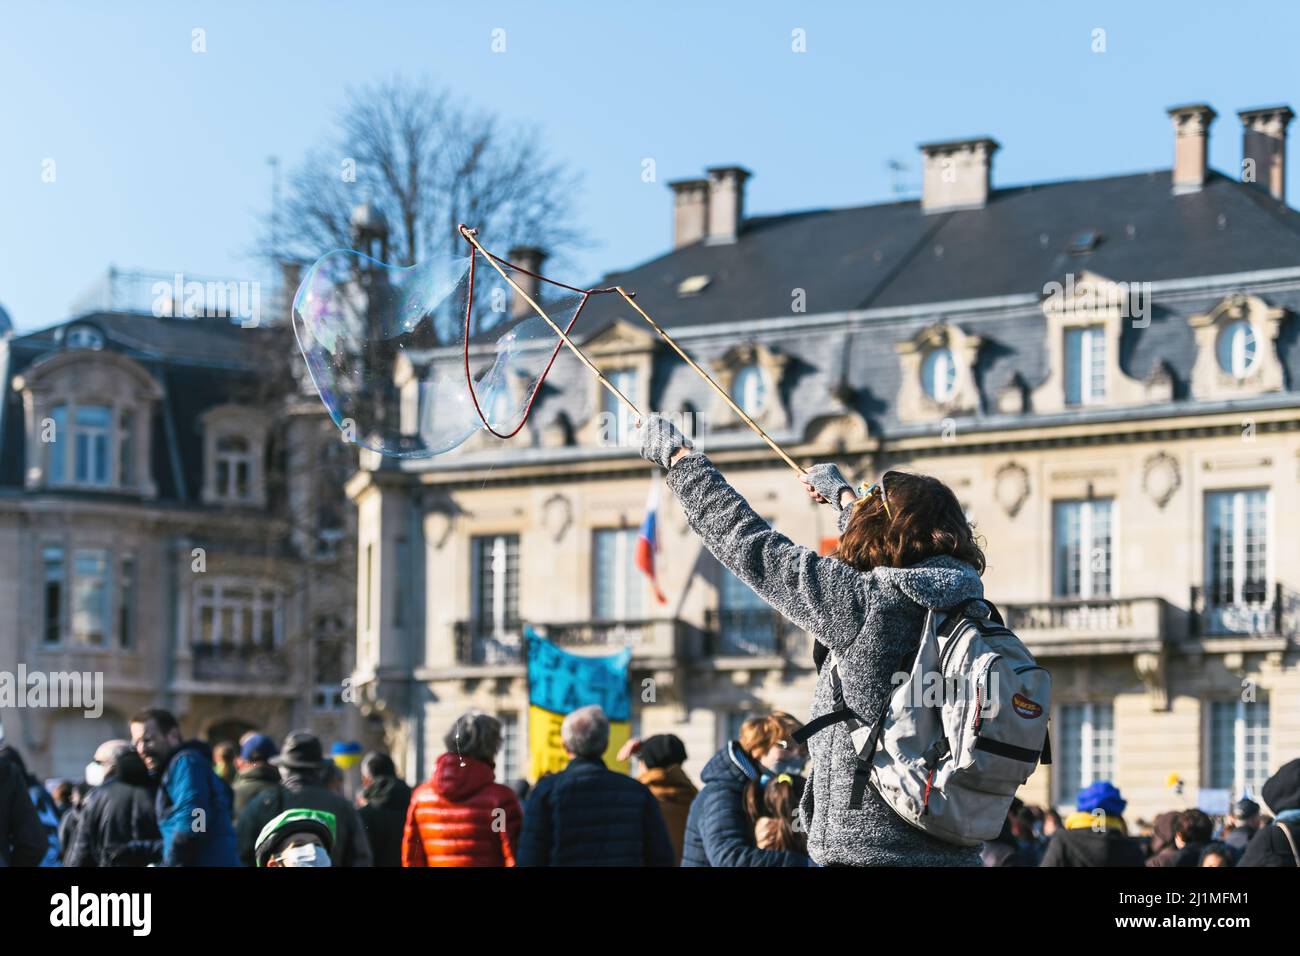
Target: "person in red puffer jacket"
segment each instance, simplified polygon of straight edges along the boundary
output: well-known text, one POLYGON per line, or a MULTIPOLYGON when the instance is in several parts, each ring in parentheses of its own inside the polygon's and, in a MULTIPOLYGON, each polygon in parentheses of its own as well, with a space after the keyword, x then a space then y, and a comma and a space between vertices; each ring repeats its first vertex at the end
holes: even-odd
POLYGON ((481 712, 471 711, 459 717, 443 741, 448 751, 438 758, 432 778, 414 789, 406 818, 402 850, 403 867, 427 867, 515 866, 516 847, 522 825, 522 810, 513 790, 494 781, 494 762, 501 743, 501 724, 496 718, 481 712))

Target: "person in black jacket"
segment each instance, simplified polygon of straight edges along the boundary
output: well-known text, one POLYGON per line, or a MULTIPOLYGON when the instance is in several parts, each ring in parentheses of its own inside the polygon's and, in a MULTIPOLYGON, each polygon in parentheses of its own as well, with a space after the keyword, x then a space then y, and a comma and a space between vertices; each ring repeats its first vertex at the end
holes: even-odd
POLYGON ((674 866, 675 856, 659 805, 651 791, 639 781, 606 768, 602 759, 609 742, 609 722, 601 706, 593 705, 577 709, 565 717, 561 729, 563 744, 572 761, 562 772, 545 776, 533 788, 526 807, 517 855, 518 866, 674 866))
POLYGON ((334 813, 337 827, 336 837, 331 855, 333 867, 368 867, 372 865, 372 853, 356 808, 346 799, 323 784, 323 773, 329 763, 324 756, 320 739, 309 731, 293 731, 285 739, 279 755, 271 758, 270 763, 281 771, 281 784, 254 797, 240 814, 235 827, 238 858, 244 866, 254 866, 257 841, 266 825, 285 810, 302 808, 334 813))
POLYGON ((36 815, 37 820, 45 835, 45 852, 37 865, 44 867, 57 867, 62 865, 59 837, 59 815, 53 799, 40 781, 29 772, 19 751, 8 743, 0 743, 0 764, 8 765, 19 780, 23 781, 28 799, 36 815))
POLYGON ((411 788, 397 776, 394 763, 388 755, 371 751, 361 763, 362 795, 363 804, 357 809, 368 838, 376 867, 402 867, 402 845, 405 823, 412 792, 411 788))
POLYGON ((161 858, 162 839, 155 816, 154 797, 150 789, 148 771, 143 761, 126 740, 107 741, 96 751, 95 760, 105 771, 102 784, 92 789, 80 805, 75 837, 65 856, 65 867, 115 867, 144 866, 161 858))
POLYGON ((26 776, 9 763, 0 760, 0 867, 35 867, 41 862, 48 848, 47 836, 28 794, 26 776))
POLYGON ((1300 867, 1300 757, 1283 765, 1261 788, 1261 797, 1275 815, 1274 823, 1259 829, 1251 839, 1237 865, 1245 867, 1300 867))

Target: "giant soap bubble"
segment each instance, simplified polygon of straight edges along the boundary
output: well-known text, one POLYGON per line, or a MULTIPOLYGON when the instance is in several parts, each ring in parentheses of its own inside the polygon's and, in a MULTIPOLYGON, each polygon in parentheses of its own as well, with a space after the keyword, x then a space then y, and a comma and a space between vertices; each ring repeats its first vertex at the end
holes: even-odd
MULTIPOLYGON (((473 257, 437 257, 410 267, 389 265, 349 249, 324 254, 306 273, 292 303, 294 329, 310 375, 333 421, 351 441, 388 457, 427 458, 454 449, 484 427, 500 438, 510 437, 522 427, 541 384, 562 343, 552 326, 532 309, 517 310, 512 290, 496 271, 473 257)), ((569 333, 588 294, 549 283, 537 298, 552 323, 569 333)), ((515 267, 497 259, 508 273, 515 267)))

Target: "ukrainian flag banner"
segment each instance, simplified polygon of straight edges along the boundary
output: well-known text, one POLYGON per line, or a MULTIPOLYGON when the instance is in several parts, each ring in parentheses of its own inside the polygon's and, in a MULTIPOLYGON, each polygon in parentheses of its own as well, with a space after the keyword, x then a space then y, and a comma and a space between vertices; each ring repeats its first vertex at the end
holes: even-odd
POLYGON ((611 656, 592 657, 576 655, 564 651, 529 628, 524 628, 528 652, 530 780, 534 782, 547 772, 559 772, 567 766, 569 759, 564 750, 561 737, 561 723, 567 714, 583 706, 600 704, 610 721, 610 739, 603 761, 609 769, 629 773, 629 762, 616 760, 617 753, 630 737, 631 698, 629 684, 630 648, 611 656))

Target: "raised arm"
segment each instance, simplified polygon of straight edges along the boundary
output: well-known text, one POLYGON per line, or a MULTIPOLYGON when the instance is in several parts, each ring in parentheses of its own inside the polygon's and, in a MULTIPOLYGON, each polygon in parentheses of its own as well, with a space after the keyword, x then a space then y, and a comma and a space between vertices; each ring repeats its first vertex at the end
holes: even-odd
POLYGON ((671 424, 655 416, 646 422, 642 453, 649 460, 671 465, 667 481, 686 514, 689 523, 715 558, 776 610, 834 651, 848 647, 857 637, 864 621, 874 580, 837 559, 823 557, 772 529, 725 480, 705 455, 690 451, 689 444, 671 424))

